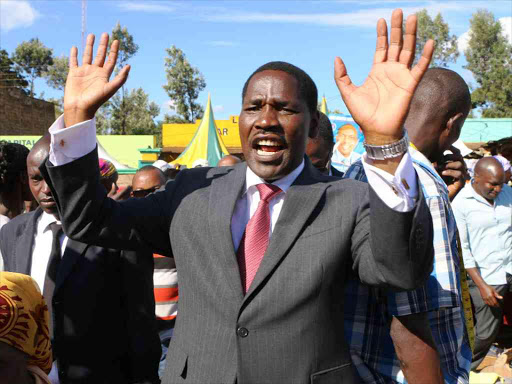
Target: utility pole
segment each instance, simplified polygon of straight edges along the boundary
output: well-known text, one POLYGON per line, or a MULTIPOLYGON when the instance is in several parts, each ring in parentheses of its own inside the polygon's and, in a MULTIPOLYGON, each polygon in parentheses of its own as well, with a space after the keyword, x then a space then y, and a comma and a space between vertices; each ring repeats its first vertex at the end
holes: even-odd
POLYGON ((86 38, 86 24, 87 8, 87 4, 86 0, 82 0, 82 20, 81 27, 82 41, 81 54, 82 56, 85 48, 86 38))

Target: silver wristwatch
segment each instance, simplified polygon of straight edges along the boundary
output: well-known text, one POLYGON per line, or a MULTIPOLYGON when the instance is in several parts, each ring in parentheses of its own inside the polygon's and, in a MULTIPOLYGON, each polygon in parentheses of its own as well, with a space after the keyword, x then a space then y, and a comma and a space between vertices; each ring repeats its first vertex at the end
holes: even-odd
POLYGON ((398 157, 402 155, 407 152, 409 145, 409 139, 406 131, 404 129, 404 136, 398 141, 393 143, 380 146, 367 144, 366 142, 362 143, 365 149, 368 157, 373 160, 383 160, 398 157))

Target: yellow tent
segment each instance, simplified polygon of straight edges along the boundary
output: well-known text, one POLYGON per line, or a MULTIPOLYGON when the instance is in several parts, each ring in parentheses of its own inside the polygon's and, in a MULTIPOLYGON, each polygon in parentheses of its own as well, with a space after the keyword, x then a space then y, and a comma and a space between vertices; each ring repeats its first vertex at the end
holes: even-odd
POLYGON ((325 95, 324 97, 323 95, 320 109, 320 113, 321 112, 327 115, 328 114, 328 110, 325 95))
POLYGON ((199 160, 207 161, 209 166, 216 166, 219 160, 223 157, 229 154, 216 127, 215 121, 211 104, 210 94, 209 93, 207 104, 204 115, 192 139, 188 145, 178 158, 171 163, 185 165, 189 168, 192 168, 194 163, 199 160))

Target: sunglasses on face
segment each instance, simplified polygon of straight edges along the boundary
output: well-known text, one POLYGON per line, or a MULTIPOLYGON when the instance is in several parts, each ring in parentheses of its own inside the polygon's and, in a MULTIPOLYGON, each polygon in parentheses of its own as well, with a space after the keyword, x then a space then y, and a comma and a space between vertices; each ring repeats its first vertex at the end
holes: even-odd
POLYGON ((136 198, 141 198, 145 197, 150 194, 154 192, 160 188, 160 186, 154 186, 154 187, 147 189, 132 190, 132 196, 136 198))

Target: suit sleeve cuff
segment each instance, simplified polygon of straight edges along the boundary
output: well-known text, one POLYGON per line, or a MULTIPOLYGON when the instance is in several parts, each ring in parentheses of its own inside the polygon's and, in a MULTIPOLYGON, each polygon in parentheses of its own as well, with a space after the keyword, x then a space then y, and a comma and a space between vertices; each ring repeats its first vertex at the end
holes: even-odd
POLYGON ((391 174, 367 163, 367 158, 365 153, 362 157, 362 162, 370 185, 374 189, 381 200, 390 208, 399 212, 408 212, 414 209, 418 197, 417 180, 417 176, 409 152, 407 152, 403 157, 394 175, 391 174))
POLYGON ((51 141, 49 159, 52 164, 56 166, 64 165, 84 156, 93 151, 96 147, 96 134, 95 119, 85 121, 77 124, 70 127, 64 128, 64 120, 62 114, 49 129, 51 136, 51 141))

